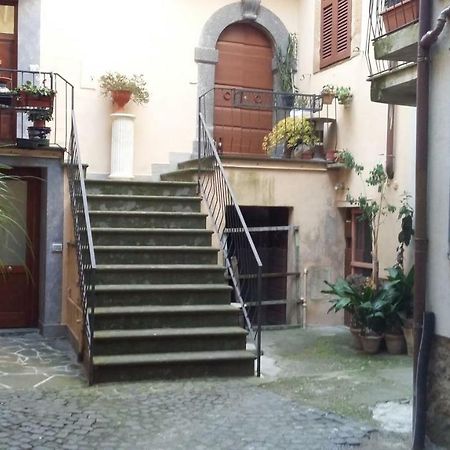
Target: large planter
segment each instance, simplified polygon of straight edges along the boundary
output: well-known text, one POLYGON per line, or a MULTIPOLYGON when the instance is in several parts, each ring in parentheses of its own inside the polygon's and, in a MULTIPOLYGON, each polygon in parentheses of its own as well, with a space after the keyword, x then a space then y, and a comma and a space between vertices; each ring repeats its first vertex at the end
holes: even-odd
POLYGON ((360 336, 361 330, 360 328, 356 328, 350 327, 351 337, 352 335, 353 347, 357 350, 361 350, 363 349, 361 339, 361 334, 360 336))
POLYGON ((413 356, 414 350, 414 330, 412 326, 404 326, 406 327, 402 327, 403 333, 406 343, 407 352, 408 356, 413 356))
POLYGON ((388 353, 393 354, 402 354, 406 352, 406 343, 403 334, 393 334, 385 333, 385 338, 386 346, 388 353))
POLYGON ((21 93, 16 97, 16 101, 15 103, 17 107, 45 108, 45 109, 53 107, 54 95, 48 96, 42 96, 30 95, 25 93, 21 93))
POLYGON ((402 0, 397 2, 390 2, 394 4, 389 7, 384 11, 379 14, 382 16, 386 32, 388 33, 396 30, 418 19, 418 8, 419 0, 402 0))
POLYGON ((382 340, 383 340, 383 336, 381 335, 373 335, 367 334, 369 335, 361 335, 361 340, 363 351, 368 354, 375 354, 379 352, 382 340))

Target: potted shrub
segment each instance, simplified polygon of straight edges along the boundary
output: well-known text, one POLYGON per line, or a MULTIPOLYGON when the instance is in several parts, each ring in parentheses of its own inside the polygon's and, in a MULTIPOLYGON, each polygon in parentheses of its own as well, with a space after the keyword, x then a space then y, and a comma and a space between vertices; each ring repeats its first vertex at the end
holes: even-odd
POLYGON ((117 72, 108 72, 100 77, 99 81, 99 85, 102 95, 106 97, 110 96, 113 102, 113 106, 114 112, 122 112, 126 104, 131 100, 138 105, 148 103, 149 99, 149 93, 146 87, 146 82, 143 78, 143 75, 137 75, 135 74, 130 77, 117 72))
POLYGON ((280 99, 281 106, 289 109, 293 107, 295 102, 295 94, 299 90, 295 87, 294 80, 294 70, 297 59, 297 38, 295 33, 289 34, 287 46, 284 53, 280 47, 276 48, 275 54, 279 80, 279 84, 281 92, 280 99))
POLYGON ((336 89, 334 85, 324 85, 322 89, 321 94, 323 100, 323 104, 330 105, 333 101, 336 95, 336 89))
POLYGON ((367 297, 370 293, 368 289, 367 278, 361 275, 351 275, 344 279, 340 278, 334 283, 324 282, 330 288, 320 292, 334 296, 329 302, 333 305, 329 308, 328 313, 332 311, 336 313, 342 310, 352 315, 351 316, 350 332, 353 338, 353 344, 356 349, 361 350, 362 347, 360 335, 363 324, 360 308, 362 304, 366 301, 367 297))
POLYGON ((351 93, 351 88, 349 87, 336 87, 335 94, 339 104, 344 105, 348 105, 351 103, 353 96, 351 93))
POLYGON ((385 0, 384 10, 380 14, 382 17, 386 33, 394 31, 418 19, 419 5, 419 0, 385 0))
MULTIPOLYGON (((51 128, 46 126, 46 122, 52 120, 52 109, 47 110, 37 109, 35 110, 28 111, 27 116, 29 121, 33 122, 33 126, 28 127, 28 133, 29 139, 36 140, 46 140, 47 136, 50 132, 51 128)), ((48 145, 45 141, 41 143, 48 145)))
POLYGON ((16 88, 12 91, 16 97, 16 106, 23 107, 48 108, 53 108, 53 102, 56 92, 52 89, 45 86, 39 86, 35 85, 28 80, 24 85, 16 88))
POLYGON ((319 141, 319 140, 315 133, 314 127, 310 120, 304 118, 288 117, 281 120, 275 125, 270 133, 264 137, 262 146, 264 151, 269 154, 272 154, 278 145, 283 144, 284 146, 283 157, 290 159, 296 150, 300 155, 312 149, 319 141))

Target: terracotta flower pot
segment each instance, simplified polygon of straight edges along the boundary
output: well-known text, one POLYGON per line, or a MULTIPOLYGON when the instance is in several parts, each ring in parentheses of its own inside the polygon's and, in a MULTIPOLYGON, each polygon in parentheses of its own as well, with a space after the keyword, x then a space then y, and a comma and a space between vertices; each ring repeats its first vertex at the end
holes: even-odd
POLYGON ((326 160, 330 162, 335 162, 336 160, 336 151, 333 149, 328 149, 326 152, 326 160))
POLYGON ((414 335, 413 328, 412 326, 408 326, 406 327, 402 327, 403 332, 406 343, 407 351, 408 356, 413 356, 414 350, 414 335))
POLYGON ((359 328, 354 328, 350 327, 350 331, 352 336, 353 342, 353 347, 357 350, 362 350, 363 346, 362 348, 361 335, 360 337, 361 329, 359 328))
POLYGON ((393 334, 385 333, 385 340, 388 353, 393 354, 402 354, 406 352, 406 343, 403 334, 393 334))
POLYGON ((361 341, 364 352, 368 354, 375 354, 379 352, 381 343, 383 339, 383 335, 361 335, 361 341))
POLYGON ((335 95, 331 93, 322 93, 321 96, 322 96, 323 104, 328 105, 332 104, 333 101, 335 97, 335 95))
POLYGON ((111 95, 113 103, 113 111, 116 112, 122 112, 124 111, 124 107, 130 100, 131 96, 131 92, 126 90, 117 90, 115 91, 111 91, 111 95))

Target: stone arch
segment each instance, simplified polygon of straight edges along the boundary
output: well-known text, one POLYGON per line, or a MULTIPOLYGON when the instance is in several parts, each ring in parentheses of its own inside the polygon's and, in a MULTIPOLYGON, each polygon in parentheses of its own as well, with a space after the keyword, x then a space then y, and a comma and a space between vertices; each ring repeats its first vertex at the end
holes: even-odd
POLYGON ((286 48, 288 41, 289 33, 281 19, 268 9, 260 5, 260 1, 256 0, 243 0, 240 2, 224 6, 215 12, 208 20, 205 24, 202 30, 199 42, 199 46, 195 49, 195 60, 198 65, 198 97, 210 89, 214 87, 215 71, 215 66, 218 61, 218 52, 215 47, 219 37, 225 28, 234 23, 239 22, 246 22, 255 24, 266 32, 272 40, 275 45, 281 48, 286 48))

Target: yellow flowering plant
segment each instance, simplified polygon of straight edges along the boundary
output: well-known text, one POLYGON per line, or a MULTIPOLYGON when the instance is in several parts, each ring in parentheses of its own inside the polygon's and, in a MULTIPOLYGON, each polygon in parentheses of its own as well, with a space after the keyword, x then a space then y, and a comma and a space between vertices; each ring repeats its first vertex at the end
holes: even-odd
POLYGON ((271 132, 264 137, 262 145, 263 149, 266 153, 271 154, 279 144, 285 144, 286 148, 291 151, 296 148, 299 144, 303 144, 307 146, 314 146, 319 142, 319 138, 316 136, 313 124, 308 119, 304 118, 287 117, 287 118, 280 120, 273 128, 271 132))

